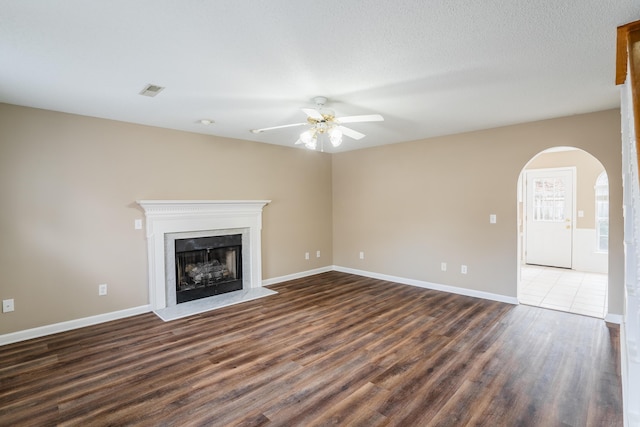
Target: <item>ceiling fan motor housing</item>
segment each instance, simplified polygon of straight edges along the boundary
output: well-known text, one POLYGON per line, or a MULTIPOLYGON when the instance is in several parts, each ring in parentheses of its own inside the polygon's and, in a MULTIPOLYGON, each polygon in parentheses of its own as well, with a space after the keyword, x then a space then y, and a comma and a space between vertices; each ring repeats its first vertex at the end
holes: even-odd
POLYGON ((319 109, 323 107, 326 103, 328 99, 325 97, 321 96, 317 96, 313 98, 313 100, 314 102, 319 109))

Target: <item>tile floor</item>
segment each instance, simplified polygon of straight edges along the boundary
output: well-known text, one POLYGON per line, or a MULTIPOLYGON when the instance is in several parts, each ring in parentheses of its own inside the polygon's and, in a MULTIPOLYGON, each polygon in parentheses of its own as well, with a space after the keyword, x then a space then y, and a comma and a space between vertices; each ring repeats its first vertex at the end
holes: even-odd
POLYGON ((600 318, 604 318, 606 314, 608 276, 604 274, 582 272, 558 268, 528 265, 522 265, 521 270, 521 277, 519 295, 519 301, 523 304, 563 311, 600 318))

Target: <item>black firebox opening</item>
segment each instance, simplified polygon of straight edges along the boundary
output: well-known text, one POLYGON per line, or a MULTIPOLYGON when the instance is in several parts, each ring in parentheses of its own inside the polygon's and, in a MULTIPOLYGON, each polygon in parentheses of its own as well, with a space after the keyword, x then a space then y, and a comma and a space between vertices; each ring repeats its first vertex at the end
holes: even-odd
POLYGON ((180 303, 243 289, 242 288, 242 234, 215 236, 175 240, 176 276, 176 302, 180 303))

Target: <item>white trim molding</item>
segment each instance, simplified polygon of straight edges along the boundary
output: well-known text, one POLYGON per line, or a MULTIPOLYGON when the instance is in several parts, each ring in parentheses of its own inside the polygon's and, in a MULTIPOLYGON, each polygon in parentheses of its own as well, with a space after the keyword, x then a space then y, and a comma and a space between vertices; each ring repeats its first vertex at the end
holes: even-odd
POLYGON ((343 267, 335 266, 332 268, 336 271, 358 275, 403 284, 429 289, 462 295, 501 302, 515 305, 519 305, 516 297, 510 297, 503 295, 446 285, 439 284, 413 279, 404 278, 400 277, 343 267))
POLYGON ((605 321, 606 322, 621 325, 623 324, 623 316, 619 314, 613 314, 607 313, 604 319, 605 321))
MULTIPOLYGON (((263 280, 260 285, 266 287, 280 283, 332 271, 336 271, 346 273, 413 286, 483 299, 518 305, 517 298, 497 294, 422 281, 338 266, 333 265, 263 280)), ((0 346, 26 340, 75 329, 124 318, 153 311, 151 305, 147 305, 69 321, 11 333, 0 336, 0 346)), ((610 323, 621 324, 621 337, 624 341, 622 345, 624 350, 626 342, 624 338, 626 331, 624 327, 623 316, 616 314, 607 314, 605 321, 610 323)), ((623 350, 623 359, 626 354, 623 350)))
POLYGON ((152 308, 148 305, 144 305, 118 311, 57 323, 34 328, 6 334, 0 336, 0 346, 28 340, 67 331, 125 318, 150 312, 152 308))
POLYGON ((322 273, 329 272, 334 270, 334 266, 325 266, 327 267, 322 267, 297 273, 266 279, 262 281, 263 286, 268 286, 283 282, 302 278, 322 273))

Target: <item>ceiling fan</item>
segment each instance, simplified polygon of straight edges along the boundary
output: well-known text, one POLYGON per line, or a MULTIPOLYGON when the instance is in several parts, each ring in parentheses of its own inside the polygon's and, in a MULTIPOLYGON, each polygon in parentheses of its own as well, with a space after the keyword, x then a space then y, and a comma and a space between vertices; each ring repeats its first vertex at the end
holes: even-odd
MULTIPOLYGON (((380 121, 385 119, 379 114, 336 117, 334 111, 329 109, 325 109, 324 106, 327 101, 326 97, 319 96, 312 99, 316 103, 316 108, 302 108, 302 110, 307 116, 307 121, 305 122, 284 125, 251 130, 251 132, 256 134, 272 130, 284 128, 309 125, 310 127, 301 133, 299 138, 294 144, 303 144, 310 149, 315 150, 317 146, 318 136, 327 135, 331 144, 335 147, 341 145, 343 135, 356 140, 362 139, 366 135, 347 127, 342 124, 349 123, 380 121)), ((322 149, 323 140, 321 137, 321 151, 322 149)))

